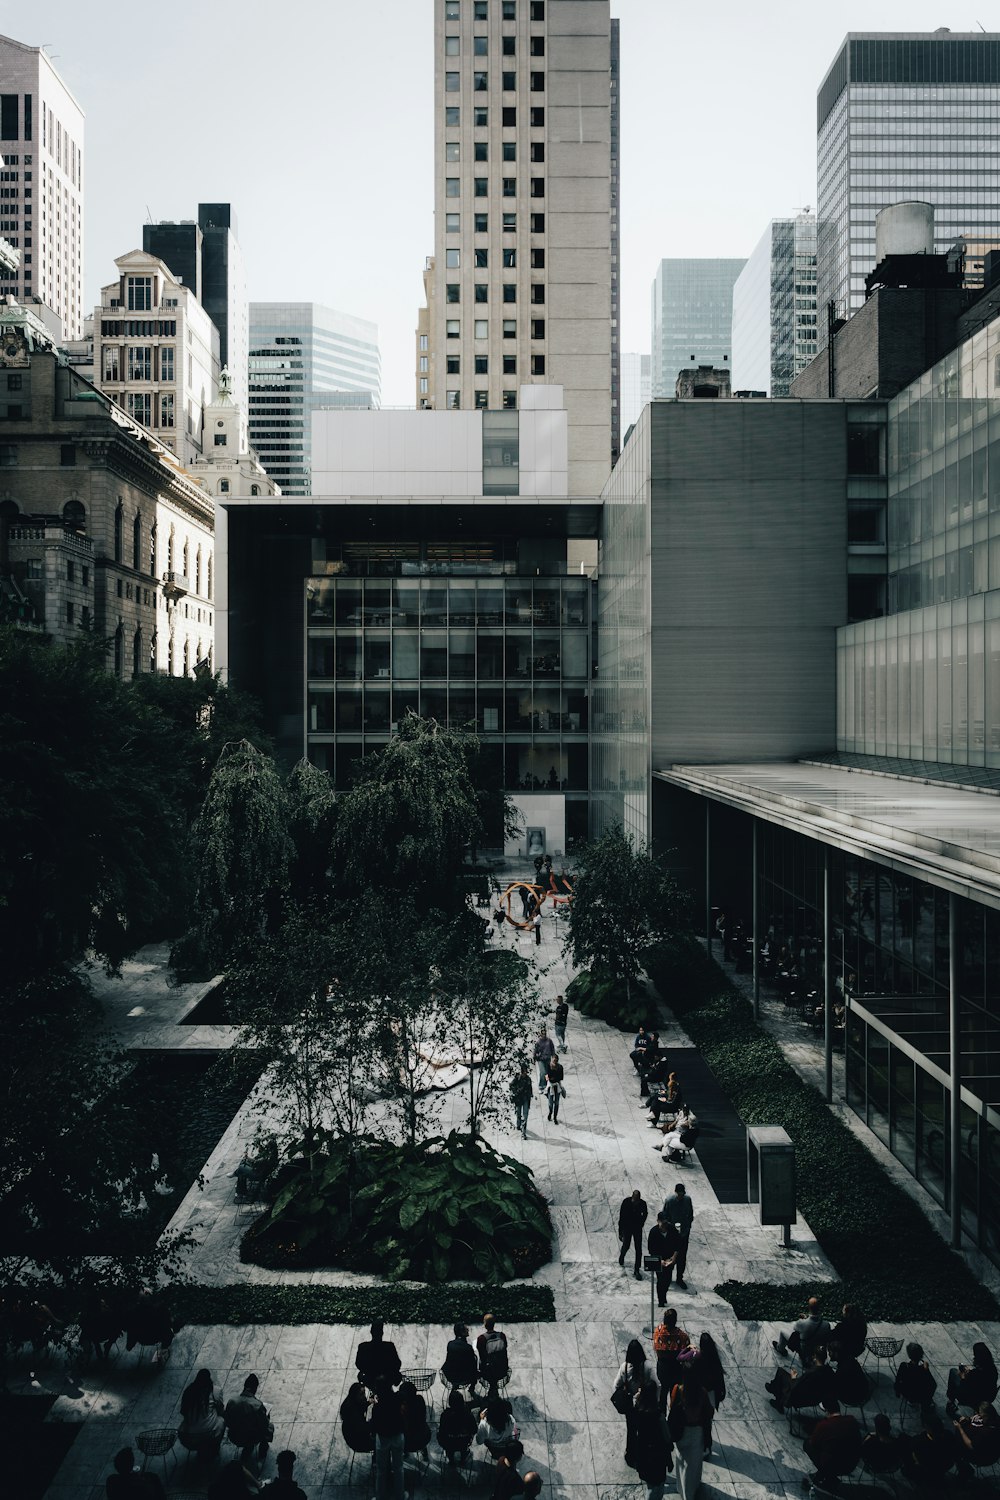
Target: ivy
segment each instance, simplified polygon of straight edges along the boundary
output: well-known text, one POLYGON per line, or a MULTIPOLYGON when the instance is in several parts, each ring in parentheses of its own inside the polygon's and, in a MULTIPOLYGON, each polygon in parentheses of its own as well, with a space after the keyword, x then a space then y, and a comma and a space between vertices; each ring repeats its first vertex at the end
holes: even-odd
POLYGON ((213 1287, 177 1285, 165 1294, 178 1324, 242 1326, 256 1324, 292 1326, 315 1323, 366 1325, 377 1319, 396 1324, 411 1323, 449 1324, 458 1321, 477 1323, 488 1309, 503 1323, 546 1322, 555 1320, 554 1300, 550 1287, 527 1285, 450 1285, 445 1287, 409 1286, 404 1285, 348 1288, 320 1286, 269 1286, 236 1284, 213 1287))

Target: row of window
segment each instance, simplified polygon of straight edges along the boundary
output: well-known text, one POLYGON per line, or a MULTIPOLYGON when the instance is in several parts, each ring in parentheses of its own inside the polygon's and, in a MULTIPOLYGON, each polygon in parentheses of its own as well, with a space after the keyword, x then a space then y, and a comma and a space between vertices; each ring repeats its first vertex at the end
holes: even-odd
MULTIPOLYGON (((473 108, 473 125, 477 128, 488 128, 489 116, 488 106, 476 104, 473 108)), ((501 112, 501 123, 504 129, 517 127, 517 106, 503 106, 501 112)), ((531 106, 529 112, 529 121, 532 128, 545 128, 545 106, 531 106)), ((445 108, 445 127, 460 127, 461 119, 460 106, 450 105, 445 108)))
MULTIPOLYGON (((532 304, 539 305, 546 303, 545 283, 533 283, 530 287, 530 300, 532 304)), ((485 303, 489 301, 489 284, 484 281, 474 284, 474 303, 485 303)), ((461 303, 460 283, 446 283, 446 302, 453 305, 461 303)), ((517 283, 504 283, 502 300, 506 303, 516 302, 517 283)))
MULTIPOLYGON (((119 500, 114 514, 113 547, 114 562, 121 564, 125 562, 125 523, 123 502, 119 500)), ((143 571, 144 556, 142 515, 139 511, 132 520, 131 567, 138 572, 143 571)), ((83 506, 78 502, 69 502, 64 509, 64 520, 76 530, 84 530, 86 518, 83 506)), ((150 526, 148 535, 147 570, 151 577, 157 576, 157 525, 155 521, 150 526)), ((201 595, 203 561, 200 543, 194 554, 194 593, 201 595)), ((176 572, 175 551, 175 533, 172 525, 167 540, 166 568, 168 572, 176 572)), ((212 599, 213 581, 213 559, 210 551, 205 565, 206 587, 205 597, 212 599)), ((181 552, 181 574, 188 579, 191 559, 189 541, 185 538, 181 552)), ((120 579, 118 585, 119 597, 122 591, 120 579)))
MULTIPOLYGON (((489 234, 488 214, 484 212, 475 212, 473 216, 473 228, 475 234, 489 234)), ((545 231, 545 212, 531 212, 530 217, 530 233, 542 235, 545 231)), ((517 217, 515 212, 502 212, 502 234, 515 234, 517 230, 517 217)), ((447 212, 445 220, 446 234, 460 234, 461 216, 456 212, 447 212)), ((453 192, 447 196, 457 196, 453 192)))
MULTIPOLYGON (((474 92, 489 92, 489 76, 487 72, 476 70, 472 76, 474 92)), ((501 84, 503 92, 517 92, 517 74, 512 71, 503 71, 501 75, 501 84)), ((545 88, 545 73, 541 71, 532 71, 529 76, 529 85, 532 92, 543 92, 545 88)), ((445 71, 445 92, 459 92, 461 76, 458 72, 445 71)))
MULTIPOLYGON (((461 160, 460 141, 448 141, 445 146, 445 161, 450 162, 457 162, 461 160)), ((501 145, 501 160, 515 162, 517 158, 517 141, 504 141, 501 145)), ((489 141, 477 141, 473 147, 473 157, 475 161, 485 162, 489 160, 489 141)), ((545 146, 543 142, 532 141, 529 148, 530 160, 534 162, 545 162, 545 146)))
POLYGON ((174 345, 153 346, 104 345, 102 352, 103 379, 108 382, 131 381, 147 381, 153 379, 172 383, 175 378, 175 349, 174 345))
MULTIPOLYGON (((462 0, 445 0, 445 21, 460 20, 462 15, 462 0)), ((545 21, 545 0, 530 0, 529 16, 531 21, 545 21)), ((489 17, 489 0, 473 0, 473 19, 486 21, 489 17)), ((502 21, 512 21, 516 19, 516 0, 500 0, 502 21)))
MULTIPOLYGON (((472 56, 485 57, 489 52, 489 36, 484 33, 477 33, 472 38, 472 56)), ((461 36, 448 33, 445 37, 445 57, 457 57, 461 55, 461 36)), ((541 57, 545 55, 545 37, 541 35, 532 35, 529 40, 529 52, 532 57, 541 57)), ((501 55, 513 57, 516 53, 516 35, 512 33, 501 36, 501 55)))
MULTIPOLYGON (((456 177, 445 177, 445 198, 457 198, 461 196, 461 179, 456 177)), ((485 177, 473 177, 473 196, 480 198, 489 196, 489 179, 485 177)), ((505 177, 501 179, 501 196, 511 198, 517 196, 517 178, 505 177)), ((545 178, 533 176, 530 180, 530 197, 541 198, 545 196, 545 178)))

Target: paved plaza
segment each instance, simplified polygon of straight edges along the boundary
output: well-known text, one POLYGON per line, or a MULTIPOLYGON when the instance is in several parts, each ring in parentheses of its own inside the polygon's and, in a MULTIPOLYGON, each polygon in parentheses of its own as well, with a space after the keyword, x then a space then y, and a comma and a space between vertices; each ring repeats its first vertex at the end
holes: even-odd
MULTIPOLYGON (((695 1338, 708 1329, 720 1347, 729 1391, 715 1425, 714 1451, 704 1471, 703 1497, 800 1496, 809 1465, 787 1422, 769 1406, 764 1384, 773 1374, 776 1325, 741 1322, 711 1288, 724 1279, 820 1284, 834 1275, 804 1222, 795 1227, 791 1250, 779 1247, 776 1230, 760 1228, 750 1206, 719 1203, 699 1163, 667 1168, 655 1151, 624 1034, 571 1012, 565 1063, 567 1096, 558 1125, 546 1122, 544 1102, 535 1096, 525 1142, 513 1131, 492 1133, 497 1144, 532 1167, 540 1191, 550 1200, 556 1234, 552 1262, 534 1277, 554 1290, 556 1323, 507 1325, 512 1376, 508 1391, 526 1450, 522 1471, 534 1467, 543 1475, 545 1500, 644 1500, 645 1488, 623 1461, 626 1424, 610 1404, 611 1385, 629 1339, 638 1335, 649 1348, 650 1288, 618 1267, 617 1212, 623 1195, 639 1187, 653 1214, 678 1180, 684 1182, 696 1208, 685 1291, 672 1292, 680 1323, 695 1338)), ((341 1436, 336 1413, 354 1373, 354 1350, 368 1329, 339 1326, 186 1328, 175 1338, 168 1366, 161 1372, 133 1352, 67 1372, 56 1362, 36 1371, 40 1383, 60 1393, 48 1420, 83 1424, 49 1492, 51 1500, 99 1500, 114 1453, 144 1429, 177 1425, 180 1393, 199 1367, 208 1367, 228 1400, 254 1371, 275 1425, 275 1439, 262 1476, 273 1476, 275 1451, 289 1446, 299 1455, 296 1477, 310 1499, 369 1493, 368 1465, 361 1459, 347 1488, 351 1455, 341 1436)), ((239 1222, 232 1175, 253 1127, 241 1111, 205 1166, 205 1188, 191 1190, 172 1223, 197 1231, 191 1274, 201 1284, 255 1283, 358 1285, 372 1279, 345 1272, 272 1272, 238 1261, 239 1222)), ((225 1047, 230 1028, 177 1026, 205 988, 167 989, 159 952, 146 950, 112 994, 115 1030, 129 1046, 225 1047)), ((976 1339, 998 1348, 999 1325, 878 1325, 871 1329, 921 1341, 942 1391, 948 1368, 967 1356, 976 1339)), ((541 947, 508 928, 504 937, 537 963, 548 1011, 570 979, 551 920, 541 947)), ((450 1327, 388 1326, 406 1367, 439 1368, 450 1327)), ((165 1466, 169 1493, 204 1493, 210 1477, 177 1446, 165 1466)), ((687 1038, 671 1020, 662 1033, 682 1082, 687 1038)), ((439 1451, 432 1441, 430 1471, 414 1470, 417 1489, 440 1489, 439 1451)), ((885 1367, 878 1373, 876 1400, 896 1421, 897 1405, 885 1367)), ((462 1117, 461 1087, 443 1098, 443 1127, 462 1117)), ((440 1413, 443 1391, 439 1381, 428 1394, 440 1413)), ((476 1477, 476 1489, 488 1494, 484 1472, 476 1477)))

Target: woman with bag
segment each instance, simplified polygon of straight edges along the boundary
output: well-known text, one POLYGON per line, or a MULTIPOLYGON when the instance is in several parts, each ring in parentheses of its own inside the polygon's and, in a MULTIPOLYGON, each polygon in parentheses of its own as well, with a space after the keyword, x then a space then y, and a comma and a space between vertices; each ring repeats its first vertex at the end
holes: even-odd
POLYGON ((547 1069, 545 1090, 548 1101, 548 1119, 557 1123, 560 1100, 565 1097, 565 1089, 563 1085, 564 1071, 557 1055, 553 1055, 547 1069))
POLYGON ((630 1411, 639 1392, 648 1385, 656 1386, 655 1372, 651 1363, 647 1360, 641 1343, 634 1338, 627 1346, 625 1358, 618 1371, 611 1397, 612 1403, 618 1411, 624 1414, 630 1411))
POLYGON ((695 1500, 701 1481, 703 1458, 711 1453, 713 1407, 697 1375, 692 1370, 672 1389, 668 1427, 676 1452, 676 1472, 679 1500, 695 1500))
POLYGON ((667 1473, 673 1469, 672 1451, 673 1443, 664 1417, 659 1407, 655 1385, 647 1384, 639 1391, 633 1410, 627 1413, 628 1435, 625 1456, 626 1463, 634 1469, 647 1486, 648 1494, 647 1500, 662 1500, 667 1473))

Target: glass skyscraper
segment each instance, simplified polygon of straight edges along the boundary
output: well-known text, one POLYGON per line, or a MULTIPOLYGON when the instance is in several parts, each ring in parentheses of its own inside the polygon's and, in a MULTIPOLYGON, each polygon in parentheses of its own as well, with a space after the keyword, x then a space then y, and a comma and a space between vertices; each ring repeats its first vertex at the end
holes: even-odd
POLYGON ((730 366, 733 287, 745 264, 745 259, 662 259, 652 286, 652 362, 651 377, 653 397, 674 397, 678 373, 685 366, 709 365, 721 368, 730 366))
POLYGON ((250 304, 249 406, 250 441, 269 476, 279 484, 284 495, 311 494, 310 436, 311 411, 323 406, 353 404, 376 407, 380 406, 381 370, 377 324, 313 303, 271 303, 250 304))
POLYGON ((732 347, 732 385, 734 390, 754 390, 772 397, 787 397, 792 379, 812 360, 817 351, 816 279, 816 220, 810 212, 804 211, 792 219, 773 219, 738 277, 733 294, 732 347))
POLYGON ((832 301, 837 317, 846 317, 865 300, 865 277, 875 265, 875 217, 880 209, 895 202, 921 199, 935 208, 935 250, 944 251, 964 237, 974 258, 984 245, 1000 241, 1000 33, 951 34, 944 30, 930 34, 848 34, 819 89, 817 121, 818 287, 821 345, 825 343, 826 309, 832 301))

